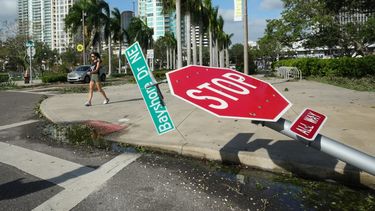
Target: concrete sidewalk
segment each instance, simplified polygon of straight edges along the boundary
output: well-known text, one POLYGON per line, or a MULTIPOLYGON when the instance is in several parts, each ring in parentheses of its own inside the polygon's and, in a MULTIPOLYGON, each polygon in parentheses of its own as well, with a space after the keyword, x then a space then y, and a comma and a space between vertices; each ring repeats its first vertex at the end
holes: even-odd
MULTIPOLYGON (((98 93, 94 93, 93 106, 85 108, 84 104, 87 98, 87 94, 72 94, 56 95, 45 100, 41 105, 42 112, 47 118, 56 123, 70 122, 90 120, 101 120, 125 126, 122 131, 110 135, 105 138, 113 141, 179 153, 183 155, 212 160, 227 161, 235 162, 270 171, 291 173, 323 178, 327 178, 364 184, 375 189, 375 177, 348 165, 334 158, 278 133, 268 128, 252 124, 250 121, 230 119, 220 119, 185 102, 170 95, 167 85, 161 86, 169 112, 177 129, 161 136, 157 135, 149 114, 137 86, 133 84, 126 85, 108 87, 104 88, 111 101, 109 105, 102 105, 103 97, 98 93)), ((308 107, 327 115, 328 119, 321 131, 322 134, 375 157, 375 93, 354 91, 320 83, 308 81, 290 82, 282 82, 275 80, 268 80, 294 105, 283 117, 292 122, 304 108, 308 107)))

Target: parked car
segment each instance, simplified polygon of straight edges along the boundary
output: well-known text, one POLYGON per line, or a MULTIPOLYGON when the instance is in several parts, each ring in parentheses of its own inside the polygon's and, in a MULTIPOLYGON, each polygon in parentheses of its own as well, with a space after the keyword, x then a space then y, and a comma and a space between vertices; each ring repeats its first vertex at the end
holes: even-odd
MULTIPOLYGON (((87 74, 90 70, 90 66, 88 65, 83 65, 75 68, 75 70, 69 73, 68 72, 67 79, 69 83, 77 82, 81 82, 88 83, 90 82, 90 76, 87 74)), ((103 68, 99 71, 99 75, 100 81, 104 82, 106 79, 106 74, 104 70, 103 72, 103 68)))

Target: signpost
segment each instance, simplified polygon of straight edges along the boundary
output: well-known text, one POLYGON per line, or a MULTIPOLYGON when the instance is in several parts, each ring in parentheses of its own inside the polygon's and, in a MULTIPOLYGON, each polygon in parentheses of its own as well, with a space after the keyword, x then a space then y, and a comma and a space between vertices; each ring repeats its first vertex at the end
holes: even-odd
POLYGON ((154 49, 148 49, 147 52, 147 59, 150 60, 151 71, 154 71, 154 49))
POLYGON ((306 108, 292 124, 290 128, 291 131, 295 133, 299 136, 306 139, 306 140, 313 141, 318 134, 321 128, 327 119, 327 117, 323 114, 319 113, 308 108, 306 108))
POLYGON ((145 102, 147 108, 150 114, 157 132, 160 135, 176 129, 169 114, 166 107, 162 101, 159 93, 156 86, 151 86, 157 82, 154 81, 144 56, 141 48, 138 42, 136 42, 125 50, 125 55, 127 59, 137 83, 142 95, 145 102))
POLYGON ((36 52, 34 46, 34 42, 31 40, 30 40, 25 43, 25 44, 27 48, 27 54, 29 58, 29 69, 30 79, 30 83, 32 83, 32 59, 36 52))
POLYGON ((167 77, 172 94, 183 100, 188 102, 219 117, 265 121, 276 121, 293 105, 273 87, 268 83, 255 78, 230 69, 218 68, 199 66, 188 66, 183 68, 167 73, 167 77))

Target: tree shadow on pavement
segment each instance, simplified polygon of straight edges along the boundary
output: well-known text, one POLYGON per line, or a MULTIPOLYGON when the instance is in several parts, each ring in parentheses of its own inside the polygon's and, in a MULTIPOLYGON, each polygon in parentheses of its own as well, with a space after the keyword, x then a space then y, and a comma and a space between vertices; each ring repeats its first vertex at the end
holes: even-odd
POLYGON ((17 198, 49 188, 60 184, 71 179, 82 176, 95 170, 98 166, 84 166, 56 177, 46 180, 41 180, 29 182, 23 182, 24 178, 20 178, 4 184, 0 185, 0 201, 4 200, 13 199, 17 198))
MULTIPOLYGON (((338 162, 338 159, 303 144, 291 139, 285 140, 260 139, 250 140, 254 133, 239 133, 225 145, 220 150, 220 154, 223 162, 239 164, 241 163, 239 156, 239 152, 255 152, 262 149, 266 150, 269 157, 275 165, 295 175, 308 178, 317 179, 317 178, 332 179, 338 180, 346 184, 357 187, 360 186, 360 169, 347 164, 344 169, 344 174, 335 171, 335 168, 338 162)), ((264 168, 258 160, 254 165, 255 167, 264 168)))

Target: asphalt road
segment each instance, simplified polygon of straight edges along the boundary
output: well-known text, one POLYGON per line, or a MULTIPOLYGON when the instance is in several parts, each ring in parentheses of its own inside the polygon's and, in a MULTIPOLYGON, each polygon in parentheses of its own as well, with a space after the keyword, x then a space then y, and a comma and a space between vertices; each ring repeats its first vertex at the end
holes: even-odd
MULTIPOLYGON (((312 186, 282 182, 281 176, 242 167, 223 165, 210 161, 185 158, 180 156, 149 152, 138 153, 131 149, 118 148, 107 151, 90 148, 73 146, 63 141, 57 141, 46 135, 46 130, 50 130, 51 124, 35 115, 34 108, 43 95, 21 92, 0 92, 0 108, 3 112, 0 116, 0 210, 43 210, 47 209, 58 210, 209 210, 321 210, 334 209, 341 199, 331 190, 318 190, 317 193, 325 196, 324 200, 309 200, 304 191, 312 186)), ((368 192, 360 190, 350 192, 352 194, 362 198, 366 197, 368 192)), ((332 186, 323 182, 324 186, 332 186)))

